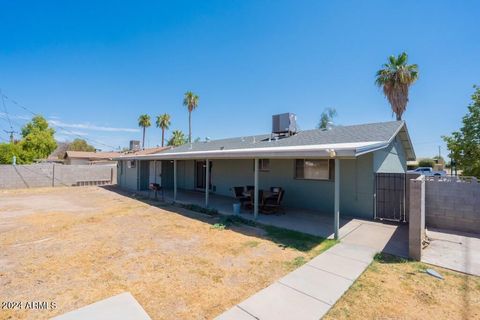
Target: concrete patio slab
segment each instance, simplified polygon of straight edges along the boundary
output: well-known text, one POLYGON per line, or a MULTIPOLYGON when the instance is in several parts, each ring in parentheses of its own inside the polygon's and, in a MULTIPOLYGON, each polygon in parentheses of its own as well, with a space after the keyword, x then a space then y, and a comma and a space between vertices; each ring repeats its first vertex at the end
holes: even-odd
POLYGON ((374 256, 378 251, 376 249, 364 246, 354 244, 350 243, 345 243, 341 242, 333 247, 326 252, 333 254, 359 261, 368 264, 370 264, 374 256))
POLYGON ((331 273, 326 271, 321 270, 311 266, 306 265, 297 269, 278 281, 281 283, 328 304, 333 305, 351 285, 353 281, 331 273))
POLYGON ((429 245, 422 251, 422 261, 430 264, 465 273, 480 276, 480 235, 448 231, 436 229, 428 229, 427 234, 431 241, 429 245))
MULTIPOLYGON (((282 284, 276 282, 239 304, 239 307, 259 319, 266 320, 288 320, 292 319, 301 320, 319 320, 329 309, 331 306, 323 302, 282 284)), ((216 319, 225 319, 221 316, 216 319)))
POLYGON ((311 260, 307 265, 320 269, 353 281, 363 272, 368 265, 366 262, 355 260, 334 254, 332 254, 327 251, 311 260))
POLYGON ((234 306, 234 307, 224 313, 220 316, 214 319, 221 320, 254 320, 258 319, 254 317, 238 307, 239 306, 234 306))
POLYGON ((368 221, 363 221, 355 230, 342 237, 342 242, 347 243, 364 246, 376 249, 379 252, 384 252, 399 256, 408 257, 408 229, 406 225, 391 224, 368 221))
POLYGON ((151 319, 141 306, 129 292, 127 292, 105 299, 59 316, 52 318, 52 320, 81 320, 85 319, 106 320, 151 320, 151 319))

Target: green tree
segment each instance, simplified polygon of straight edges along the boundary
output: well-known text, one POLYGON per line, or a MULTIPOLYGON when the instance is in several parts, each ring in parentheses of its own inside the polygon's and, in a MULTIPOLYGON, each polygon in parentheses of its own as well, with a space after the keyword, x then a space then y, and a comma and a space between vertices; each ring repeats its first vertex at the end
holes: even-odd
POLYGON ((23 158, 21 155, 23 155, 23 151, 21 148, 20 144, 16 143, 1 143, 0 146, 0 164, 11 164, 13 163, 13 159, 14 155, 16 157, 16 161, 19 165, 24 163, 23 158))
POLYGON ((190 91, 187 91, 184 95, 183 105, 187 107, 189 114, 189 129, 188 142, 192 142, 191 135, 192 137, 191 130, 191 115, 192 111, 196 109, 198 106, 199 100, 199 96, 190 91))
POLYGON ((171 122, 171 117, 169 114, 165 113, 164 114, 157 116, 156 123, 157 127, 161 129, 162 130, 162 134, 161 145, 163 148, 164 144, 164 136, 165 130, 168 130, 170 126, 171 122))
POLYGON ((174 130, 172 133, 172 135, 168 141, 167 144, 169 146, 179 146, 184 144, 188 141, 187 140, 183 132, 179 130, 174 130))
POLYGON ((388 63, 384 64, 378 72, 377 70, 375 83, 378 87, 383 88, 384 95, 386 96, 391 106, 392 110, 396 115, 396 120, 402 120, 402 115, 406 109, 407 104, 409 100, 409 88, 418 78, 418 66, 415 64, 407 65, 408 55, 404 52, 396 57, 392 55, 388 59, 388 63))
POLYGON ((97 149, 93 146, 88 144, 86 140, 76 138, 78 139, 74 139, 68 146, 68 149, 66 150, 73 151, 80 151, 95 152, 96 150, 97 149))
POLYGON ((328 126, 328 124, 333 122, 333 118, 337 116, 337 112, 336 109, 332 108, 327 108, 322 112, 319 123, 317 126, 318 129, 326 129, 328 126))
POLYGON ((451 136, 444 136, 442 137, 447 144, 447 146, 450 151, 449 157, 455 162, 457 167, 463 171, 463 175, 470 176, 474 176, 480 178, 480 87, 474 85, 474 92, 472 95, 472 102, 468 107, 468 113, 462 118, 463 126, 459 131, 453 132, 451 136))
POLYGON ((20 156, 25 163, 30 163, 37 159, 43 159, 48 157, 56 148, 57 144, 54 138, 55 129, 51 128, 45 118, 39 115, 33 117, 31 121, 22 128, 22 139, 19 143, 23 151, 20 156))
POLYGON ((21 129, 22 137, 20 141, 14 143, 2 144, 0 146, 0 163, 11 164, 14 155, 17 159, 17 163, 22 164, 32 163, 34 160, 47 158, 56 148, 57 144, 54 138, 55 129, 51 128, 45 118, 39 115, 37 115, 21 129))
POLYGON ((145 114, 142 114, 138 119, 138 126, 143 128, 143 132, 142 145, 142 149, 144 149, 145 138, 146 128, 151 126, 151 120, 149 115, 145 114))

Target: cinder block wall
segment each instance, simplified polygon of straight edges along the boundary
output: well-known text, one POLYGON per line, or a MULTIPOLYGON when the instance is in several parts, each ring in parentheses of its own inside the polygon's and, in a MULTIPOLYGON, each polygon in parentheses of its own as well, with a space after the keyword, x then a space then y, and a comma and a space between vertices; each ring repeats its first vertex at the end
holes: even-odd
POLYGON ((117 177, 116 173, 117 169, 116 165, 70 165, 48 164, 34 164, 32 165, 0 165, 0 189, 10 189, 61 186, 70 186, 74 185, 79 181, 88 181, 109 180, 113 178, 112 183, 116 184, 117 177))
POLYGON ((434 179, 427 179, 425 189, 425 201, 426 223, 427 228, 432 227, 460 231, 467 232, 480 233, 480 183, 475 181, 469 182, 459 182, 454 179, 449 179, 446 181, 436 178, 434 179))

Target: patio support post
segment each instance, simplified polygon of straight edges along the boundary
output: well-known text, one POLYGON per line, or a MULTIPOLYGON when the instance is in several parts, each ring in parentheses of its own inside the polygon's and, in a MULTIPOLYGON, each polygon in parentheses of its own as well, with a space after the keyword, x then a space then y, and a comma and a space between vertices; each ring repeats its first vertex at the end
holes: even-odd
POLYGON ((255 158, 254 163, 254 219, 257 220, 258 214, 259 190, 258 188, 259 172, 259 159, 257 158, 255 158))
POLYGON ((209 194, 210 176, 210 170, 209 159, 206 159, 206 167, 205 190, 205 207, 208 208, 209 200, 209 194))
POLYGON ((174 182, 174 186, 173 199, 175 203, 177 199, 177 160, 174 160, 173 163, 173 170, 174 182))
POLYGON ((340 160, 337 158, 335 158, 335 173, 334 190, 335 188, 334 195, 334 239, 338 240, 339 236, 339 227, 340 205, 340 160))

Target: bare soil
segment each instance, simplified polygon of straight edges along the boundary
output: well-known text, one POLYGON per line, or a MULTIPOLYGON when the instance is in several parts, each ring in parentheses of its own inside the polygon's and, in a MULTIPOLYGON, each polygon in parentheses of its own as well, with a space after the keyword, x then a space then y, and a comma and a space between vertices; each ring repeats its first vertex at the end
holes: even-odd
POLYGON ((480 278, 416 262, 410 262, 389 256, 385 256, 380 259, 376 259, 347 292, 334 306, 324 318, 328 320, 347 319, 428 319, 463 320, 480 319, 480 278), (444 280, 440 280, 425 273, 426 268, 432 268, 444 276, 444 280))
POLYGON ((97 187, 66 188, 0 191, 0 301, 41 301, 54 302, 57 308, 46 310, 0 310, 0 319, 44 319, 67 312, 126 291, 130 291, 153 319, 211 319, 284 275, 322 250, 323 242, 306 250, 297 250, 270 240, 263 229, 242 225, 222 230, 211 226, 219 220, 171 206, 158 207, 97 187))

